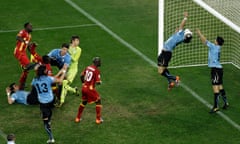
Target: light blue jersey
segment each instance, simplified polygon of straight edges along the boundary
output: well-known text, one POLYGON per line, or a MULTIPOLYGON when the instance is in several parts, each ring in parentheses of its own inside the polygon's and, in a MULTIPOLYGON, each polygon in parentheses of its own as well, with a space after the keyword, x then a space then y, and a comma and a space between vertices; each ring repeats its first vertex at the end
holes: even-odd
POLYGON ((11 95, 11 98, 14 102, 22 104, 28 105, 27 102, 27 97, 29 94, 29 92, 21 90, 20 90, 16 92, 11 95))
POLYGON ((71 62, 71 55, 70 57, 69 53, 65 53, 67 54, 63 56, 60 55, 61 51, 61 49, 53 49, 48 55, 49 57, 54 58, 55 58, 60 65, 62 67, 65 63, 69 66, 71 62))
POLYGON ((212 67, 210 68, 214 67, 218 68, 222 68, 222 65, 220 63, 220 59, 221 47, 218 45, 216 45, 208 41, 206 41, 206 45, 207 45, 209 49, 208 54, 208 67, 212 67))
POLYGON ((36 87, 38 95, 38 98, 39 102, 45 104, 45 103, 49 103, 53 101, 54 97, 51 86, 55 79, 54 77, 48 76, 41 76, 38 78, 34 78, 32 81, 32 85, 36 87))
POLYGON ((164 42, 164 48, 162 48, 166 51, 171 51, 171 53, 176 46, 184 41, 184 32, 183 30, 179 30, 179 31, 175 33, 170 37, 169 38, 168 40, 164 42))

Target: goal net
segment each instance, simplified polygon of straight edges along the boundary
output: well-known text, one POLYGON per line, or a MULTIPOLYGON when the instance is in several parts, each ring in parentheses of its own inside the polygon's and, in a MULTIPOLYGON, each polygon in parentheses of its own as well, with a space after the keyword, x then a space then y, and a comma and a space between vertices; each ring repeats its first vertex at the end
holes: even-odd
POLYGON ((185 67, 194 66, 207 65, 208 57, 208 51, 207 47, 202 44, 196 33, 196 28, 199 28, 207 39, 212 42, 214 42, 217 36, 221 36, 224 38, 225 42, 221 50, 221 63, 229 63, 233 64, 240 69, 240 45, 239 41, 240 35, 240 9, 238 8, 240 5, 240 0, 159 0, 159 38, 158 53, 159 55, 163 46, 163 42, 167 40, 175 31, 180 24, 183 18, 183 14, 186 10, 189 15, 188 19, 186 23, 185 28, 189 28, 193 33, 193 38, 191 43, 185 44, 181 44, 176 47, 173 52, 172 58, 169 67, 185 67))

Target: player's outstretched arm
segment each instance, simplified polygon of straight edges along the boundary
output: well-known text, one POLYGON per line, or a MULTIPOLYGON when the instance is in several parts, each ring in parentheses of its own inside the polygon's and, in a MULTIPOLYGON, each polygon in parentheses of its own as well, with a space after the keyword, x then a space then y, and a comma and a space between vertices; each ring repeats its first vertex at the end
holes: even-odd
POLYGON ((62 68, 57 75, 57 77, 55 74, 54 78, 55 76, 55 81, 53 82, 58 83, 62 83, 63 80, 65 76, 66 72, 67 71, 63 68, 62 68))
POLYGON ((182 30, 184 27, 188 17, 188 13, 186 12, 184 12, 184 17, 179 27, 179 30, 182 30))
POLYGON ((203 44, 206 44, 207 39, 205 37, 198 28, 196 31, 201 40, 203 44))

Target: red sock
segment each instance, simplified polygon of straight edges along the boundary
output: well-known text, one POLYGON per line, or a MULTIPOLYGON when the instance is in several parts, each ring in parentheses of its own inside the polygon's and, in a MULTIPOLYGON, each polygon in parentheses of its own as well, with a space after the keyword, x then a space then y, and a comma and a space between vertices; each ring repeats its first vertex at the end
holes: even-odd
POLYGON ((96 105, 96 119, 100 120, 101 116, 101 113, 102 105, 96 105))
POLYGON ((20 82, 20 86, 19 89, 22 90, 24 89, 26 80, 28 75, 28 71, 23 71, 20 77, 19 84, 20 82))
POLYGON ((83 104, 80 104, 78 111, 77 118, 79 118, 79 120, 85 107, 83 104))

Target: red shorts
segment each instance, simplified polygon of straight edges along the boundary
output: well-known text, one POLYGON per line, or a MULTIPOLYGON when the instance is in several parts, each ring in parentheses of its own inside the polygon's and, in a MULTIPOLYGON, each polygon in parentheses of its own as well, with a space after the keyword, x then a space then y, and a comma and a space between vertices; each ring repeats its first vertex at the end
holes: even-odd
POLYGON ((30 62, 30 61, 26 53, 15 53, 14 55, 18 60, 21 65, 21 66, 26 67, 30 62))
POLYGON ((95 89, 90 89, 89 87, 85 86, 83 86, 82 89, 82 99, 83 101, 87 101, 89 103, 93 103, 101 99, 100 98, 100 97, 98 93, 95 89))

